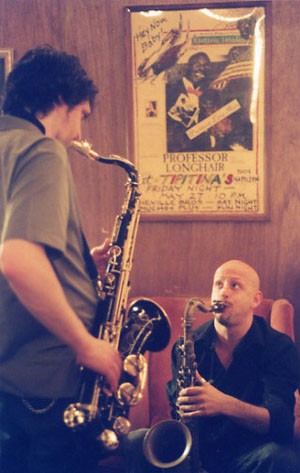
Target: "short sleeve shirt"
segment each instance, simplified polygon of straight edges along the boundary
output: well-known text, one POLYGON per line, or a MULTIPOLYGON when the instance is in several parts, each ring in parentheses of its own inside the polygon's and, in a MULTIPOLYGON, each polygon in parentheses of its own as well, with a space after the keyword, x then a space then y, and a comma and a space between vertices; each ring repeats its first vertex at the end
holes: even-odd
MULTIPOLYGON (((25 120, 7 115, 0 118, 0 221, 1 243, 9 239, 21 239, 41 244, 46 248, 48 256, 70 304, 87 328, 91 328, 96 310, 97 298, 94 286, 87 271, 83 253, 83 244, 80 218, 69 161, 65 148, 60 142, 46 136, 33 124, 25 120)), ((67 397, 75 395, 79 380, 79 369, 76 365, 73 352, 38 322, 33 317, 17 299, 4 277, 0 273, 0 389, 13 394, 31 397, 67 397)))

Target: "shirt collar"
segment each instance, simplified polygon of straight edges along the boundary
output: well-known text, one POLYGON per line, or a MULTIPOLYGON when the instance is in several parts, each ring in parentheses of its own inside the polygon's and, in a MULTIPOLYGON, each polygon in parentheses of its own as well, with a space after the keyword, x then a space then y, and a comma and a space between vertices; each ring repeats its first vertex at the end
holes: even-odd
POLYGON ((263 336, 264 329, 263 327, 266 322, 262 317, 258 316, 254 316, 252 325, 246 334, 236 348, 235 351, 246 351, 250 350, 255 349, 260 346, 263 347, 264 345, 264 334, 263 336))
POLYGON ((19 112, 13 113, 11 113, 11 115, 28 121, 35 125, 44 135, 46 134, 46 130, 43 124, 32 114, 24 110, 19 112))
MULTIPOLYGON (((264 331, 263 327, 266 322, 262 317, 255 315, 251 327, 237 346, 234 351, 246 351, 250 348, 260 346, 264 346, 264 331)), ((212 320, 201 326, 194 332, 194 338, 195 342, 201 340, 205 345, 210 346, 214 342, 216 334, 213 322, 212 320)))

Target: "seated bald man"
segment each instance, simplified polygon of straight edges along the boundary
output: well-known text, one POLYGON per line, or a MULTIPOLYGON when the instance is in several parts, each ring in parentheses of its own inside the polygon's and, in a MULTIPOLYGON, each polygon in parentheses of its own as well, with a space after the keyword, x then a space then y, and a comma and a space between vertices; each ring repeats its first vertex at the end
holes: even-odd
MULTIPOLYGON (((272 329, 263 318, 255 315, 255 310, 263 299, 258 273, 247 264, 241 261, 233 260, 224 263, 215 272, 212 290, 212 301, 218 300, 224 303, 224 311, 214 314, 214 319, 197 328, 194 332, 194 347, 198 371, 197 376, 201 382, 199 386, 185 388, 178 393, 177 384, 178 371, 175 344, 172 351, 172 380, 168 382, 167 389, 173 417, 178 418, 178 408, 183 421, 194 421, 197 426, 199 461, 203 469, 199 467, 198 471, 185 470, 183 464, 175 467, 176 471, 219 473, 298 473, 299 467, 296 455, 292 448, 294 419, 293 415, 295 399, 293 394, 299 385, 300 372, 298 355, 295 345, 289 337, 272 329)), ((142 452, 143 441, 147 428, 130 433, 126 445, 128 473, 157 472, 162 470, 151 465, 145 458, 142 452)))

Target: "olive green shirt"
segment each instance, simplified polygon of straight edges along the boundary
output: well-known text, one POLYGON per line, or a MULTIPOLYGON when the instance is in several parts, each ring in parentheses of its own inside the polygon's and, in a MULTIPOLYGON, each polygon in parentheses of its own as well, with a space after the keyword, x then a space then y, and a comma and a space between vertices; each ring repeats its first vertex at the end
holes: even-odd
MULTIPOLYGON (((51 263, 63 288, 69 303, 89 330, 94 318, 97 301, 95 289, 88 274, 83 253, 82 231, 69 160, 64 146, 59 142, 44 135, 39 128, 29 121, 7 115, 0 118, 0 228, 1 243, 9 239, 22 239, 44 245, 51 263)), ((47 397, 54 398, 74 396, 78 388, 79 378, 79 369, 75 362, 74 352, 38 322, 22 305, 0 272, 0 390, 17 395, 29 397, 47 397)))

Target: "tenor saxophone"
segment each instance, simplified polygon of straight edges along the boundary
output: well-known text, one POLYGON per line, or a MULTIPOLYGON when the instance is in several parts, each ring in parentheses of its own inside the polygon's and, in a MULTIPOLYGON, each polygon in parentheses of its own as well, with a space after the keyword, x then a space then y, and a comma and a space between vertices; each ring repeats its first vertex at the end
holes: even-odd
POLYGON ((98 277, 96 281, 96 287, 99 300, 92 335, 108 342, 120 352, 123 362, 122 373, 117 391, 112 393, 103 376, 83 367, 78 401, 68 405, 64 412, 64 421, 67 427, 75 431, 85 429, 99 447, 99 452, 112 452, 118 447, 120 438, 128 433, 131 426, 128 417, 130 407, 135 405, 142 399, 147 373, 147 363, 144 355, 145 351, 160 351, 166 347, 170 339, 170 325, 168 317, 163 308, 150 299, 145 298, 133 300, 127 311, 128 296, 130 288, 130 273, 139 220, 139 202, 138 173, 133 163, 119 156, 102 157, 92 149, 89 142, 76 142, 72 145, 78 152, 95 161, 117 165, 124 169, 129 177, 126 187, 126 197, 120 213, 116 218, 112 234, 108 262, 103 281, 98 277))
MULTIPOLYGON (((149 462, 156 467, 164 469, 171 468, 181 465, 180 469, 180 473, 205 473, 201 462, 199 448, 199 434, 197 420, 186 420, 182 418, 180 408, 176 408, 176 419, 162 421, 153 426, 147 433, 144 440, 143 450, 146 457, 149 462)), ((178 396, 180 391, 185 388, 198 385, 205 382, 204 378, 199 382, 197 378, 197 366, 194 348, 194 336, 193 327, 195 310, 199 310, 206 313, 211 312, 217 313, 223 311, 225 306, 221 301, 214 301, 209 309, 200 299, 192 298, 186 303, 183 319, 183 336, 179 337, 176 347, 176 395, 178 396)))

